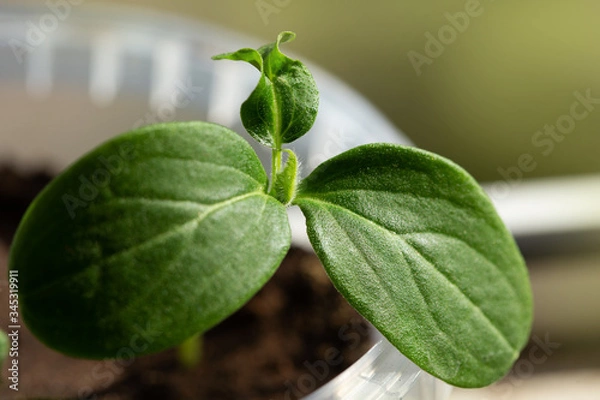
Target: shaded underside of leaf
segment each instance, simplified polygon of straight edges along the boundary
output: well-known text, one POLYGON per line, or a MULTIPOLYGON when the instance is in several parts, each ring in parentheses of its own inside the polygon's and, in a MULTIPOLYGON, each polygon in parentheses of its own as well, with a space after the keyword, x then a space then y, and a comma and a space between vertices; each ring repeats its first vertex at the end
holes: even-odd
POLYGON ((216 125, 204 123, 173 123, 153 126, 119 136, 88 154, 53 181, 32 204, 16 234, 10 257, 10 268, 19 270, 21 305, 24 319, 33 332, 48 345, 68 354, 90 358, 119 357, 119 349, 129 348, 137 355, 154 352, 177 344, 196 333, 210 328, 238 308, 254 294, 274 272, 290 245, 289 229, 285 207, 265 193, 267 180, 263 167, 250 146, 234 132, 216 125))
POLYGON ((531 323, 531 296, 526 269, 517 247, 484 193, 468 174, 448 160, 420 150, 389 145, 368 145, 351 150, 321 165, 301 184, 296 201, 306 215, 309 238, 339 291, 397 347, 423 369, 454 385, 466 387, 484 386, 498 379, 507 372, 527 340, 531 323))

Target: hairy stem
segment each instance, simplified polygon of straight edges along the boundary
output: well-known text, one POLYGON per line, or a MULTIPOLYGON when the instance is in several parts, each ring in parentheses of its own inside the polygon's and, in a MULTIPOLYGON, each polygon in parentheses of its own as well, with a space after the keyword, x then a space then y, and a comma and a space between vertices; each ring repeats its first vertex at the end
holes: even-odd
POLYGON ((268 191, 270 194, 274 187, 277 175, 280 171, 282 166, 282 151, 280 146, 277 148, 272 148, 271 173, 271 178, 268 191))

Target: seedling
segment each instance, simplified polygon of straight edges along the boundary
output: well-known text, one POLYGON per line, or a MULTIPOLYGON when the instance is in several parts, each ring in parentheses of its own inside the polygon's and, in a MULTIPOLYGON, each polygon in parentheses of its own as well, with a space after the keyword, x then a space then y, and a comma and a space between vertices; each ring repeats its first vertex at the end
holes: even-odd
POLYGON ((476 181, 456 164, 440 156, 414 148, 388 144, 371 144, 354 148, 323 163, 300 182, 296 154, 282 146, 303 136, 314 123, 318 106, 318 91, 308 68, 280 52, 280 45, 295 38, 292 32, 282 32, 273 44, 216 56, 216 60, 242 60, 260 70, 260 82, 241 108, 242 123, 253 138, 273 151, 270 180, 252 147, 232 130, 207 122, 168 123, 145 127, 114 138, 87 154, 51 182, 30 206, 16 234, 10 254, 10 269, 19 269, 22 315, 32 332, 52 348, 77 357, 100 358, 146 354, 166 349, 214 326, 247 302, 271 277, 291 245, 286 206, 299 206, 306 217, 308 236, 333 283, 353 307, 369 320, 389 341, 424 370, 454 385, 475 388, 495 382, 509 370, 528 338, 532 317, 532 300, 526 267, 514 241, 476 181))

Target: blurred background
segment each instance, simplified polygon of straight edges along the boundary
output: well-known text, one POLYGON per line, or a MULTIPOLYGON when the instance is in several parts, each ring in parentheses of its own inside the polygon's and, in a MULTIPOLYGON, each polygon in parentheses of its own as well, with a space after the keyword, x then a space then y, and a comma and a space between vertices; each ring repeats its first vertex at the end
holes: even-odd
POLYGON ((600 4, 592 0, 562 1, 558 0, 498 1, 368 1, 266 0, 226 0, 217 2, 177 0, 146 0, 142 1, 120 1, 116 3, 142 5, 208 21, 268 41, 281 30, 294 30, 299 38, 290 48, 296 54, 321 66, 356 89, 372 102, 419 146, 450 157, 482 180, 495 180, 499 177, 498 169, 516 165, 518 157, 527 151, 536 157, 537 167, 526 173, 527 177, 600 171, 596 149, 600 147, 600 112, 592 112, 547 154, 542 153, 548 147, 532 143, 533 136, 546 125, 555 125, 559 117, 570 112, 575 92, 591 91, 593 97, 600 100, 600 47, 596 46, 598 36, 597 17, 600 13, 600 4), (430 44, 432 35, 440 45, 430 44))
MULTIPOLYGON (((392 123, 382 128, 384 137, 396 129, 399 141, 407 141, 455 160, 484 184, 518 239, 528 263, 534 289, 536 318, 531 342, 510 377, 496 386, 478 391, 455 390, 452 399, 521 399, 547 398, 600 399, 600 158, 600 64, 599 27, 600 3, 592 0, 561 1, 557 0, 378 1, 223 0, 215 3, 204 0, 144 0, 111 2, 119 7, 149 9, 139 15, 158 25, 169 14, 217 26, 220 32, 232 31, 238 38, 248 34, 252 44, 268 43, 282 30, 294 30, 298 38, 284 50, 321 68, 356 90, 392 123)), ((56 4, 67 2, 70 8, 85 10, 112 3, 80 0, 30 1, 3 0, 3 4, 26 4, 36 8, 40 16, 62 11, 56 4)), ((128 99, 118 98, 116 106, 69 116, 75 125, 91 121, 101 128, 102 120, 126 115, 128 99)), ((9 136, 21 99, 0 95, 0 108, 5 109, 0 136, 9 136)), ((28 122, 36 130, 60 125, 66 116, 53 112, 52 117, 28 122)), ((83 101, 76 95, 61 98, 65 106, 83 101)), ((0 63, 5 68, 22 68, 4 59, 0 63)), ((7 160, 14 156, 0 148, 0 156, 7 160)), ((40 113, 49 105, 43 101, 36 103, 40 113)), ((38 72, 38 81, 44 83, 44 72, 38 72)), ((44 54, 41 45, 35 54, 44 54)), ((9 41, 1 45, 11 49, 9 41)))

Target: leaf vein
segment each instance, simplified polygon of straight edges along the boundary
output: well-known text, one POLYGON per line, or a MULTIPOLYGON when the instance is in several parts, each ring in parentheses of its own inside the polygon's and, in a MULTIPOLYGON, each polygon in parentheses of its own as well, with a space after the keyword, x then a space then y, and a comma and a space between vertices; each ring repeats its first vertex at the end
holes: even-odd
POLYGON ((116 196, 107 201, 107 203, 113 202, 118 203, 123 203, 134 202, 138 201, 142 203, 159 203, 170 204, 176 206, 186 206, 184 205, 193 206, 208 207, 212 203, 202 203, 197 201, 191 200, 182 200, 159 198, 155 198, 136 196, 116 196))
MULTIPOLYGON (((161 234, 157 236, 171 236, 171 234, 176 234, 189 225, 199 225, 211 214, 216 211, 229 205, 256 195, 262 195, 262 193, 246 193, 246 194, 232 198, 228 200, 210 207, 199 215, 198 217, 179 226, 178 228, 171 231, 166 235, 161 234)), ((145 293, 123 307, 119 308, 118 313, 121 316, 134 306, 150 296, 156 288, 161 286, 164 280, 170 276, 172 270, 177 264, 176 262, 172 261, 162 273, 154 281, 152 286, 147 289, 145 293)), ((101 325, 103 321, 114 316, 114 314, 98 321, 101 325)), ((141 246, 136 246, 127 250, 132 250, 134 251, 141 246)), ((110 261, 108 260, 102 260, 103 264, 110 261)), ((141 244, 146 244, 147 242, 141 244)))
MULTIPOLYGON (((49 288, 70 280, 86 272, 90 269, 109 262, 118 257, 135 251, 142 247, 150 245, 156 242, 185 230, 187 226, 200 223, 211 213, 223 207, 256 195, 262 196, 263 192, 252 192, 246 194, 234 197, 226 201, 212 205, 202 212, 196 217, 167 231, 163 232, 135 245, 112 254, 109 257, 99 260, 99 263, 91 264, 77 272, 69 275, 63 276, 42 285, 28 293, 28 296, 33 296, 49 288)), ((101 289, 99 287, 97 291, 101 289)))
MULTIPOLYGON (((492 265, 496 265, 489 257, 471 244, 458 237, 447 232, 436 232, 432 231, 426 232, 398 232, 391 228, 369 218, 359 213, 346 208, 328 200, 323 200, 312 197, 301 197, 299 196, 295 199, 299 200, 304 199, 318 201, 326 204, 330 204, 339 207, 383 228, 398 235, 409 236, 419 234, 436 234, 455 239, 467 245, 471 249, 492 265)), ((342 190, 330 191, 318 194, 334 194, 340 192, 372 192, 387 192, 386 190, 348 189, 342 190)), ((472 211, 472 209, 455 202, 451 199, 422 196, 419 196, 427 199, 440 201, 444 200, 456 205, 461 208, 472 211)), ((517 291, 504 271, 499 269, 500 274, 513 292, 518 297, 517 291)), ((409 193, 401 192, 396 192, 399 193, 409 195, 416 196, 409 193)), ((493 226, 486 220, 484 220, 488 226, 493 226)))
POLYGON ((516 351, 510 343, 504 333, 500 331, 485 312, 451 279, 439 269, 435 267, 435 264, 428 259, 416 248, 412 244, 405 240, 403 240, 414 252, 430 266, 438 275, 442 277, 451 285, 458 290, 458 291, 468 302, 483 318, 486 322, 492 329, 501 340, 501 342, 505 345, 514 353, 516 351))
MULTIPOLYGON (((331 211, 327 210, 326 211, 332 218, 348 239, 354 246, 359 252, 361 257, 367 265, 371 265, 372 262, 367 254, 362 247, 357 245, 357 244, 353 239, 346 231, 336 217, 331 211)), ((374 275, 380 283, 382 287, 386 287, 390 284, 386 280, 381 277, 374 268, 370 268, 374 275)), ((391 294, 387 290, 383 290, 386 296, 392 304, 394 303, 392 299, 391 294)))
POLYGON ((371 224, 396 237, 412 249, 430 265, 433 269, 446 279, 446 281, 455 287, 458 291, 482 316, 486 322, 499 337, 503 343, 515 354, 516 351, 502 332, 492 323, 490 319, 478 305, 471 299, 452 281, 419 252, 415 247, 404 238, 405 234, 400 234, 391 230, 384 226, 340 205, 319 199, 303 197, 298 203, 299 204, 304 201, 319 203, 335 208, 337 208, 371 224))
POLYGON ((147 158, 144 158, 139 161, 146 161, 154 159, 163 160, 175 160, 195 163, 196 164, 208 165, 222 169, 239 174, 243 175, 259 185, 259 187, 264 188, 265 183, 258 180, 253 176, 246 172, 242 170, 227 164, 221 164, 213 162, 200 160, 191 158, 177 157, 168 156, 162 155, 154 155, 147 158))

